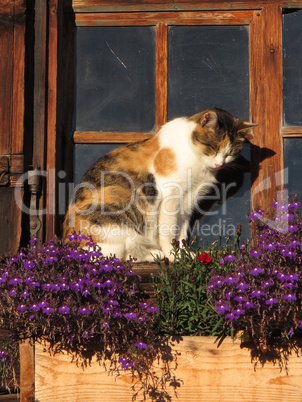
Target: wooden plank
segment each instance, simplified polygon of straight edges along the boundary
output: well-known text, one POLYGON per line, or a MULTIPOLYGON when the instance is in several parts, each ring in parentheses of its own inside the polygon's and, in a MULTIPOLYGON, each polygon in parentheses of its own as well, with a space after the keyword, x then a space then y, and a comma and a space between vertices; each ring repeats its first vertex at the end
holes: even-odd
POLYGON ((20 362, 20 384, 21 388, 20 397, 20 402, 30 402, 34 401, 35 383, 35 377, 34 354, 34 347, 29 340, 26 340, 22 342, 21 341, 19 346, 20 362))
POLYGON ((46 72, 47 68, 46 63, 47 32, 46 34, 47 20, 47 3, 42 0, 37 0, 35 6, 35 32, 34 55, 34 99, 33 110, 34 114, 33 131, 33 135, 34 139, 33 144, 33 167, 36 168, 45 169, 45 145, 46 107, 46 72))
MULTIPOLYGON (((275 401, 284 402, 300 402, 302 398, 302 389, 300 383, 302 372, 302 358, 293 353, 289 356, 288 367, 289 372, 287 376, 284 370, 280 372, 278 362, 268 354, 263 367, 259 364, 254 371, 249 348, 241 347, 239 340, 234 342, 229 338, 225 339, 219 347, 214 342, 215 337, 185 337, 178 342, 171 343, 172 351, 177 352, 177 368, 174 363, 170 362, 172 378, 167 382, 166 389, 170 396, 172 401, 190 402, 194 401, 217 402, 228 402, 236 400, 243 402, 271 402, 275 401), (177 385, 177 397, 169 383, 174 378, 177 385)), ((133 394, 131 390, 131 376, 123 371, 119 377, 109 376, 97 362, 92 361, 91 365, 83 370, 71 362, 71 356, 58 354, 54 357, 43 351, 43 347, 36 343, 35 350, 35 398, 40 402, 65 401, 74 402, 84 400, 88 402, 109 401, 115 402, 131 401, 133 394)), ((154 366, 155 373, 160 373, 163 366, 161 361, 155 361, 154 366)))
POLYGON ((296 0, 292 1, 286 0, 233 0, 232 2, 228 1, 217 0, 213 1, 209 0, 185 0, 169 2, 154 0, 146 0, 143 2, 140 0, 86 0, 64 0, 66 11, 79 13, 86 12, 124 12, 145 11, 179 11, 186 10, 190 11, 199 10, 228 10, 261 9, 263 6, 277 4, 282 7, 287 8, 297 8, 302 7, 302 0, 296 0))
POLYGON ((300 126, 284 126, 286 127, 282 127, 281 132, 282 137, 284 138, 291 137, 302 137, 302 127, 300 126))
POLYGON ((14 2, 11 1, 1 0, 0 5, 0 55, 2 55, 0 65, 0 131, 1 135, 0 148, 0 155, 11 154, 11 149, 12 125, 13 106, 13 66, 14 44, 14 25, 13 21, 14 13, 14 2))
POLYGON ((49 0, 49 18, 48 35, 49 39, 48 46, 48 75, 47 80, 48 84, 47 101, 47 155, 46 159, 47 185, 46 207, 47 213, 45 219, 45 234, 46 240, 52 238, 55 232, 56 191, 55 174, 56 164, 56 151, 57 141, 56 137, 57 133, 57 100, 58 50, 58 0, 49 0))
POLYGON ((254 131, 254 146, 252 150, 252 181, 251 204, 252 208, 260 207, 269 210, 272 202, 277 196, 277 190, 282 190, 282 146, 280 133, 282 117, 282 11, 278 5, 267 5, 256 15, 251 24, 250 31, 250 76, 251 110, 252 120, 259 125, 254 131), (279 171, 280 175, 274 175, 279 171))
POLYGON ((14 38, 13 55, 14 59, 13 64, 13 85, 12 102, 13 106, 12 123, 12 154, 23 153, 24 131, 24 100, 25 96, 24 91, 25 81, 24 83, 25 75, 25 8, 23 0, 15 0, 15 10, 18 14, 14 16, 15 21, 14 28, 14 38))
MULTIPOLYGON (((16 204, 15 199, 14 188, 0 187, 0 220, 1 224, 0 233, 0 255, 4 255, 6 253, 13 254, 17 253, 20 245, 21 229, 21 211, 16 204)), ((19 193, 22 201, 23 197, 23 191, 21 188, 19 193)))
POLYGON ((168 28, 166 22, 161 22, 157 24, 156 31, 156 131, 167 121, 167 101, 168 93, 167 84, 168 68, 167 55, 168 41, 167 37, 168 33, 168 28))
POLYGON ((88 13, 82 14, 78 12, 75 16, 75 22, 77 26, 121 26, 154 25, 163 22, 169 25, 195 25, 199 24, 206 25, 248 25, 251 21, 254 11, 248 10, 246 11, 223 11, 185 12, 170 12, 128 13, 88 13))
POLYGON ((73 137, 74 143, 79 144, 88 144, 111 143, 130 143, 144 140, 152 137, 155 134, 149 133, 127 132, 113 132, 79 131, 75 131, 73 137))

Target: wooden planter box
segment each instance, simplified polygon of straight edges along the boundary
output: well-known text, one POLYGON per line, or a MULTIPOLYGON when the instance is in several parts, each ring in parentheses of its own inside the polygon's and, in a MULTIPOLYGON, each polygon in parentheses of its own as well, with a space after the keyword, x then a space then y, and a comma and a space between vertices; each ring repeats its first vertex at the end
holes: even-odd
MULTIPOLYGON (((214 337, 185 337, 179 343, 175 342, 172 349, 178 351, 177 366, 174 371, 175 364, 171 363, 178 387, 175 394, 173 387, 166 385, 172 401, 191 402, 199 401, 214 402, 235 401, 258 402, 269 401, 288 402, 301 402, 302 398, 301 380, 302 376, 302 357, 298 357, 294 352, 290 355, 287 363, 288 375, 284 370, 280 371, 279 363, 268 354, 263 367, 259 362, 255 368, 251 358, 251 352, 248 348, 242 347, 239 340, 225 339, 219 347, 214 342, 214 337)), ((35 363, 34 378, 35 394, 33 400, 41 402, 65 401, 72 402, 86 401, 99 402, 128 402, 132 400, 133 393, 131 389, 132 382, 131 375, 126 373, 116 378, 108 375, 98 363, 94 362, 84 370, 72 363, 70 356, 61 354, 52 357, 48 352, 43 352, 42 346, 37 344, 34 351, 35 363)), ((32 400, 25 393, 27 384, 22 387, 22 381, 29 381, 21 361, 21 402, 32 400)), ((155 363, 159 371, 162 363, 155 363)))

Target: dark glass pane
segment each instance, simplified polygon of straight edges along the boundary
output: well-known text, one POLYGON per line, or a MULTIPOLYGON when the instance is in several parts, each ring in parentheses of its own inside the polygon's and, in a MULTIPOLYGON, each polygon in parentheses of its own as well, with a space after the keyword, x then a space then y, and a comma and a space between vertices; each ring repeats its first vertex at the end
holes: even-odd
POLYGON ((286 125, 302 125, 302 46, 302 10, 300 10, 295 12, 283 15, 283 92, 284 96, 283 100, 284 114, 284 120, 286 125))
POLYGON ((302 182, 301 178, 302 164, 302 138, 285 138, 284 141, 284 164, 285 172, 284 176, 285 180, 285 184, 288 188, 290 198, 291 197, 298 195, 300 201, 302 202, 302 182))
POLYGON ((155 27, 81 27, 76 29, 76 79, 75 124, 76 130, 117 131, 153 131, 155 124, 155 27))
POLYGON ((189 26, 171 26, 168 33, 168 119, 183 115, 189 115, 206 108, 216 106, 224 109, 244 119, 249 119, 249 34, 248 27, 230 26, 189 26))
MULTIPOLYGON (((248 27, 230 26, 209 26, 179 27, 173 26, 169 28, 168 39, 168 119, 183 115, 189 115, 206 108, 215 106, 225 109, 243 119, 249 120, 249 32, 248 27)), ((250 191, 251 179, 249 173, 243 173, 239 165, 222 177, 222 186, 213 197, 224 199, 228 198, 222 205, 218 205, 210 210, 210 214, 206 214, 203 219, 197 221, 194 233, 197 239, 202 238, 205 243, 212 243, 219 235, 223 237, 234 234, 239 223, 243 224, 243 237, 249 237, 249 227, 246 217, 250 211, 250 191)), ((246 160, 245 165, 250 159, 250 151, 248 145, 243 153, 246 160)), ((202 207, 201 212, 206 209, 202 207)))
POLYGON ((246 239, 250 237, 250 229, 247 217, 251 210, 251 193, 250 189, 251 185, 250 166, 251 155, 250 146, 247 142, 244 147, 240 157, 237 162, 228 167, 224 168, 220 173, 218 177, 220 181, 220 185, 215 186, 215 190, 213 194, 213 200, 219 200, 219 203, 206 212, 206 208, 203 209, 206 213, 203 218, 196 222, 193 235, 196 236, 197 244, 200 244, 200 238, 204 242, 205 246, 220 238, 223 240, 227 237, 231 237, 235 236, 237 230, 238 224, 242 224, 242 239, 246 239))
POLYGON ((75 165, 74 174, 74 186, 78 185, 81 181, 84 175, 91 166, 95 162, 101 157, 105 155, 112 150, 117 147, 123 144, 76 144, 74 148, 74 167, 75 165))

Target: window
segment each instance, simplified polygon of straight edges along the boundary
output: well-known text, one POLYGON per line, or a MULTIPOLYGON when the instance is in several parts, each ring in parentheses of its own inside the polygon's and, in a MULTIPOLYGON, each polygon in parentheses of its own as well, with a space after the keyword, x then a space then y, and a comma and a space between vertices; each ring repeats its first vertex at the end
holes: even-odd
MULTIPOLYGON (((107 14, 78 15, 76 19, 75 62, 75 172, 74 176, 77 184, 91 163, 120 143, 139 140, 152 135, 160 125, 173 118, 186 115, 191 115, 203 109, 214 106, 225 109, 243 119, 250 120, 249 65, 249 26, 254 12, 248 11, 243 14, 234 12, 230 15, 219 13, 175 13, 171 21, 171 15, 154 13, 148 14, 148 21, 143 13, 139 15, 130 14, 116 21, 110 21, 107 14), (92 18, 95 26, 86 26, 91 24, 92 18)), ((204 219, 202 225, 197 225, 194 233, 210 241, 219 234, 234 234, 237 224, 244 221, 250 209, 250 197, 251 177, 249 173, 242 174, 239 167, 236 180, 223 189, 218 196, 224 202, 222 206, 211 210, 211 214, 204 219), (215 227, 215 233, 208 229, 215 227), (225 202, 231 194, 233 198, 225 202)), ((250 152, 247 146, 242 157, 245 164, 249 164, 250 152)), ((248 236, 249 231, 247 223, 244 227, 244 235, 248 236)))
POLYGON ((284 170, 285 168, 284 178, 285 184, 288 188, 289 195, 292 197, 296 195, 302 200, 301 169, 302 171, 302 76, 302 15, 302 10, 284 13, 283 18, 283 112, 283 126, 282 131, 283 135, 284 157, 284 170))

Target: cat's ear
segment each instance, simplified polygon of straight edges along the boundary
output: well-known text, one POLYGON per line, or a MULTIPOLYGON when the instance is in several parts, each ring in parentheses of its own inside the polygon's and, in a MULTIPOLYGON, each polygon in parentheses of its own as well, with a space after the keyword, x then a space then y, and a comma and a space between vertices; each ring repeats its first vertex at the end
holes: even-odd
POLYGON ((240 125, 241 127, 237 132, 238 136, 239 135, 242 140, 246 140, 250 141, 253 140, 254 137, 253 128, 257 126, 258 125, 250 122, 243 121, 240 125))
POLYGON ((214 126, 215 128, 218 122, 218 118, 216 113, 212 111, 208 111, 204 113, 200 119, 200 123, 202 127, 206 127, 205 126, 213 128, 214 126))

